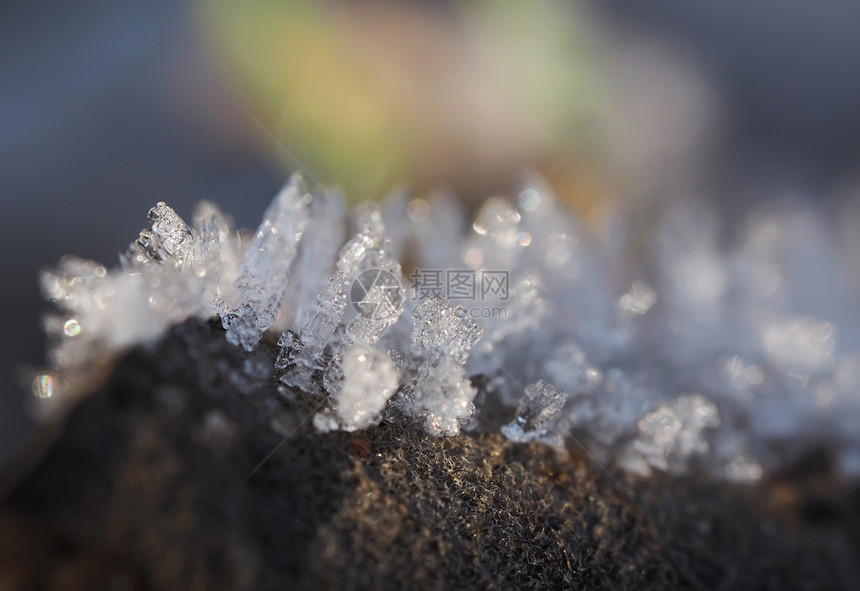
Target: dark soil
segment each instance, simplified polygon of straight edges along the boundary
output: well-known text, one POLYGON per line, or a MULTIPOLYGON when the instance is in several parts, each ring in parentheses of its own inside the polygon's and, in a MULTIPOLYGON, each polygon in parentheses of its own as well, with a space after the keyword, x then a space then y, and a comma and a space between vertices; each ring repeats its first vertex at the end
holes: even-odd
POLYGON ((568 458, 538 444, 512 444, 496 433, 435 439, 401 418, 360 433, 316 434, 309 422, 318 401, 304 394, 279 390, 273 378, 261 386, 240 377, 249 359, 228 345, 215 325, 189 323, 177 328, 156 346, 135 351, 119 364, 107 386, 77 407, 47 454, 0 505, 0 590, 35 589, 401 589, 658 589, 681 588, 771 589, 858 588, 860 577, 860 494, 836 481, 827 465, 812 458, 791 472, 752 488, 712 484, 702 479, 633 481, 604 470, 573 447, 568 458))

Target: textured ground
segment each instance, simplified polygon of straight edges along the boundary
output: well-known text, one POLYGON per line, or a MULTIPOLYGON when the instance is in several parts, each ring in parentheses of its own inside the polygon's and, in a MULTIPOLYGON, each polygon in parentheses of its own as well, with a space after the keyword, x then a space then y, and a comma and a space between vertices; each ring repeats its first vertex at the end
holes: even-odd
POLYGON ((308 423, 314 400, 275 388, 273 380, 256 387, 240 377, 248 359, 225 344, 219 327, 191 323, 178 328, 155 347, 131 353, 117 368, 108 386, 78 407, 46 455, 0 506, 0 589, 195 589, 374 588, 408 589, 647 588, 856 588, 860 575, 860 495, 834 482, 825 464, 814 459, 754 490, 723 487, 693 481, 636 483, 608 473, 573 447, 570 459, 538 445, 513 445, 497 434, 436 439, 410 424, 387 423, 361 434, 316 434, 308 423))

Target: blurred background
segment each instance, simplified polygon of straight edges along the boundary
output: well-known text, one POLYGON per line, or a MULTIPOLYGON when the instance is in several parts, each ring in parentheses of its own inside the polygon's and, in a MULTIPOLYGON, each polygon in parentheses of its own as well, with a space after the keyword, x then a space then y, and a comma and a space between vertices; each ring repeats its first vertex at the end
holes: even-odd
POLYGON ((112 265, 145 224, 148 208, 164 200, 187 219, 195 202, 208 198, 233 215, 239 227, 253 227, 290 170, 303 169, 313 182, 340 184, 351 202, 380 198, 396 186, 419 192, 448 187, 468 203, 510 188, 523 168, 536 168, 596 229, 612 207, 632 208, 647 224, 651 208, 694 193, 713 200, 727 220, 739 218, 752 203, 790 195, 792 199, 837 200, 854 193, 860 144, 860 4, 851 0, 790 1, 728 0, 721 2, 606 0, 590 2, 419 1, 397 2, 224 1, 174 2, 155 0, 139 5, 102 1, 81 4, 5 2, 0 10, 0 182, 3 331, 0 343, 0 462, 7 457, 26 434, 26 368, 44 364, 45 344, 38 317, 48 308, 38 293, 37 272, 67 252, 112 265))

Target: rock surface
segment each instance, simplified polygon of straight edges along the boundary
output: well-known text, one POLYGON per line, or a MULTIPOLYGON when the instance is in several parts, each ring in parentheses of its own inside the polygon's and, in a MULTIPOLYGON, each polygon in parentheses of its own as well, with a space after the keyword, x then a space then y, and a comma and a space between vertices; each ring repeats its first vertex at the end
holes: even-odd
MULTIPOLYGON (((117 367, 108 385, 76 408, 48 452, 0 505, 0 589, 485 589, 850 588, 860 580, 860 494, 836 482, 830 470, 811 461, 751 489, 712 484, 700 478, 635 480, 606 472, 573 444, 568 458, 538 443, 512 443, 497 433, 436 438, 402 419, 355 433, 315 433, 310 421, 325 401, 250 378, 259 360, 227 344, 218 324, 190 322, 172 329, 157 345, 132 351, 117 367)), ((266 342, 266 353, 274 360, 275 348, 266 342)))

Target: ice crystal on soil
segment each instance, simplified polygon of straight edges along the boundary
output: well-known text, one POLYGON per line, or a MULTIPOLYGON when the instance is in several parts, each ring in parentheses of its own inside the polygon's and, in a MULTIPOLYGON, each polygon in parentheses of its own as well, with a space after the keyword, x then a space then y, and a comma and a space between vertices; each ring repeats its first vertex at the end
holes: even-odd
POLYGON ((224 317, 228 340, 231 344, 240 345, 248 351, 253 350, 259 341, 260 334, 274 323, 289 279, 289 272, 309 217, 310 196, 306 192, 299 176, 295 174, 269 207, 261 223, 240 267, 240 277, 235 281, 241 302, 235 312, 224 317))
POLYGON ((348 346, 340 356, 327 376, 329 381, 328 390, 333 393, 331 409, 317 415, 314 419, 315 426, 321 430, 331 430, 339 427, 348 431, 352 431, 368 427, 378 422, 389 398, 395 393, 399 382, 399 374, 392 361, 384 352, 366 343, 357 343, 348 346))
POLYGON ((352 215, 353 236, 344 243, 343 205, 337 193, 308 191, 295 176, 273 201, 250 244, 245 245, 216 206, 201 203, 189 225, 163 202, 151 209, 148 224, 114 270, 69 256, 41 276, 42 289, 58 310, 45 321, 51 340, 51 370, 34 378, 33 390, 41 399, 70 399, 114 353, 158 337, 167 327, 190 317, 220 317, 228 341, 249 351, 246 365, 234 370, 235 383, 243 393, 272 378, 321 398, 314 424, 321 430, 358 430, 382 420, 415 420, 435 435, 455 435, 465 428, 497 428, 514 441, 539 440, 561 449, 573 437, 598 458, 634 473, 681 472, 696 464, 731 480, 753 480, 814 448, 829 451, 848 476, 860 476, 860 402, 860 322, 855 311, 860 282, 855 263, 860 251, 852 230, 860 216, 852 209, 841 233, 831 229, 820 214, 801 207, 755 212, 726 247, 715 214, 691 202, 655 213, 657 232, 643 237, 622 213, 593 236, 538 178, 528 177, 514 199, 488 199, 470 227, 456 202, 443 194, 427 200, 398 195, 385 207, 363 206, 352 215), (432 273, 438 285, 407 285, 399 261, 432 273), (499 422, 471 420, 484 404, 508 409, 499 422), (278 344, 275 360, 258 344, 262 337, 278 344))
POLYGON ((567 393, 558 390, 545 380, 541 380, 536 383, 527 386, 516 417, 512 422, 502 427, 502 432, 505 436, 514 441, 524 441, 545 438, 553 428, 560 417, 560 413, 568 397, 567 393))

